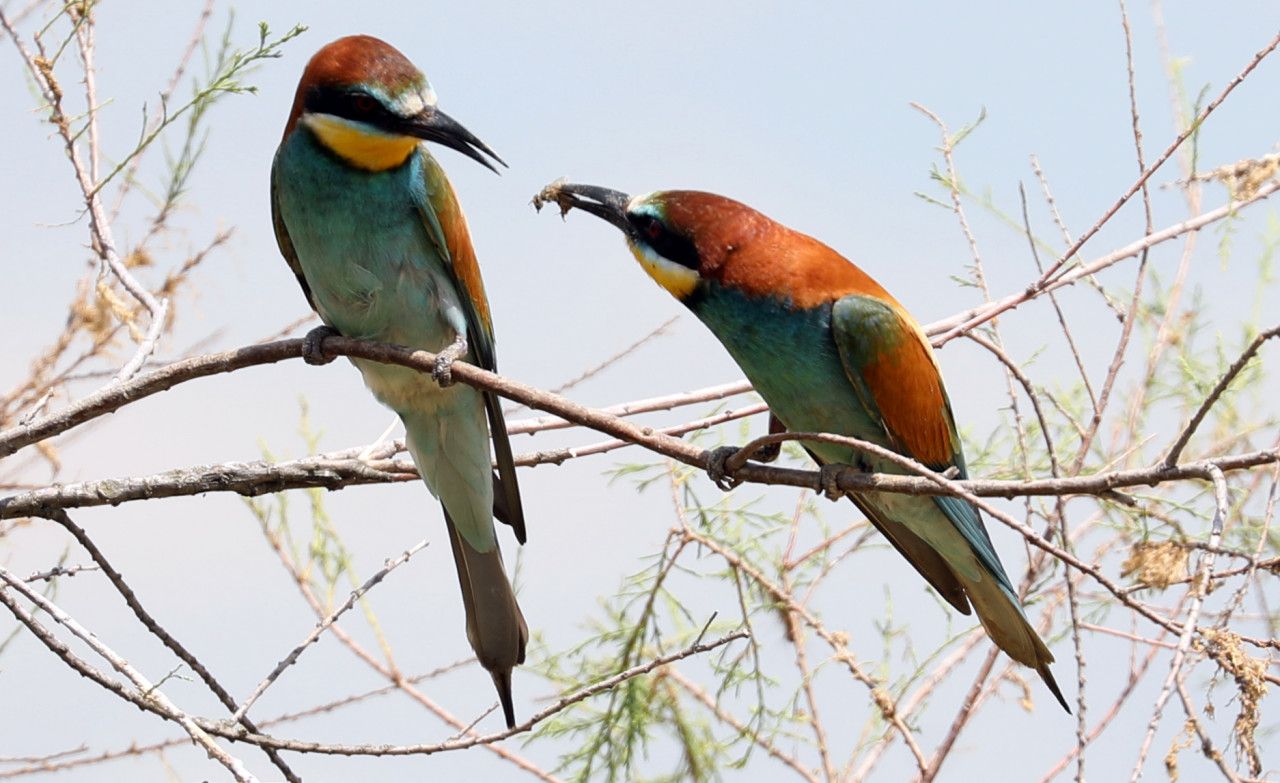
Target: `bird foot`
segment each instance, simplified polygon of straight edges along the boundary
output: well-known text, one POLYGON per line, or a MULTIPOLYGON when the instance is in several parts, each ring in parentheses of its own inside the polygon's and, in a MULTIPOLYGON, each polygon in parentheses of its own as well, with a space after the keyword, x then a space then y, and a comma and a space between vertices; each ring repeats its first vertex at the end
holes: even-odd
POLYGON ((323 345, 326 338, 341 335, 338 331, 327 325, 322 325, 314 328, 305 335, 302 350, 302 357, 307 364, 318 366, 327 364, 333 361, 336 357, 325 353, 323 345))
POLYGON ((821 465, 819 469, 822 494, 832 501, 838 501, 845 497, 846 492, 839 487, 839 478, 849 466, 837 463, 821 465))
POLYGON ((442 388, 447 388, 453 384, 451 368, 454 359, 442 355, 438 355, 436 359, 431 374, 434 381, 442 388))
POLYGON ((452 364, 460 358, 467 351, 467 343, 465 335, 459 334, 453 342, 437 354, 431 373, 432 377, 441 388, 447 388, 453 384, 452 373, 452 364))
POLYGON ((734 446, 722 446, 707 452, 707 474, 714 484, 723 491, 730 491, 740 484, 741 480, 734 478, 729 472, 726 464, 728 459, 739 452, 741 448, 734 446))

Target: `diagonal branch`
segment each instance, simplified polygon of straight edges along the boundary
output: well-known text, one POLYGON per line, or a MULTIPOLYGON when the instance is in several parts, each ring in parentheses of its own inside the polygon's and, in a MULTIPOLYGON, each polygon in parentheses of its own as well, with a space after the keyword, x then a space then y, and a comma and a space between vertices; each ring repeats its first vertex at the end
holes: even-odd
POLYGON ((406 562, 415 554, 427 546, 428 541, 424 539, 408 549, 396 558, 387 560, 384 566, 350 594, 345 602, 330 614, 312 630, 304 640, 291 650, 259 684, 245 701, 234 712, 230 720, 242 722, 248 711, 267 689, 284 671, 295 663, 306 648, 318 640, 321 635, 343 614, 352 607, 362 596, 379 583, 393 570, 406 562))
POLYGON ((1262 186, 1248 198, 1238 201, 1232 201, 1222 206, 1159 230, 1086 264, 1073 267, 1050 280, 1034 282, 1021 291, 1008 295, 989 304, 971 308, 959 314, 926 325, 925 330, 937 347, 989 320, 1047 293, 1080 281, 1123 260, 1138 256, 1145 250, 1188 233, 1196 232, 1215 222, 1236 214, 1240 209, 1265 199, 1280 189, 1280 181, 1272 180, 1262 186))
MULTIPOLYGON (((86 551, 112 584, 141 623, 199 677, 228 710, 235 711, 236 703, 229 693, 201 661, 188 650, 148 613, 124 578, 111 564, 85 531, 70 518, 62 509, 49 513, 47 517, 67 530, 86 551)), ((291 769, 275 750, 266 750, 271 761, 291 783, 301 783, 301 779, 291 769)), ((248 731, 258 731, 257 726, 243 715, 235 717, 248 731)))
MULTIPOLYGON (((17 619, 34 632, 39 624, 9 593, 9 588, 26 598, 84 642, 134 685, 138 692, 132 692, 118 683, 118 695, 128 694, 133 702, 178 723, 188 734, 194 743, 203 747, 211 757, 227 769, 238 783, 257 783, 257 778, 247 770, 242 762, 217 745, 206 729, 179 708, 160 690, 135 668, 59 607, 39 593, 29 588, 24 581, 0 566, 0 581, 8 586, 0 586, 0 603, 4 603, 17 619)), ((45 629, 45 636, 37 635, 48 645, 46 637, 53 638, 45 629)))
POLYGON ((1175 464, 1189 441, 1212 407, 1225 392, 1230 383, 1239 375, 1257 353, 1265 341, 1280 336, 1280 324, 1257 335, 1225 373, 1201 404, 1166 455, 1162 463, 1166 466, 1175 464))
MULTIPOLYGON (((1066 273, 1060 272, 1083 246, 1090 239, 1137 193, 1144 188, 1152 175, 1166 163, 1183 144, 1222 103, 1253 71, 1262 61, 1280 46, 1280 33, 1277 33, 1245 66, 1178 136, 1170 144, 1109 209, 1064 252, 1060 258, 1023 292, 989 306, 975 310, 973 315, 950 327, 935 342, 942 344, 1044 292, 1050 290, 1069 277, 1078 278, 1085 268, 1077 268, 1066 273)), ((1089 269, 1087 275, 1097 270, 1089 269)))

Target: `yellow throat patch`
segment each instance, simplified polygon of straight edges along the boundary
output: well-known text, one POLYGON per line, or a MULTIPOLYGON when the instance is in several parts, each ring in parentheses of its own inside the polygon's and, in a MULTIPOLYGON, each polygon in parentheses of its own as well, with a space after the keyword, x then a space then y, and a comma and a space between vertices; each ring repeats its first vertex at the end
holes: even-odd
POLYGON ((364 129, 351 122, 325 114, 307 114, 302 121, 314 132, 323 145, 354 166, 371 171, 381 171, 400 166, 418 146, 419 140, 415 137, 394 135, 364 129))
POLYGON ((657 254, 648 248, 634 242, 628 242, 628 246, 636 259, 648 274, 663 288, 680 301, 692 293, 700 280, 697 271, 671 261, 657 254))

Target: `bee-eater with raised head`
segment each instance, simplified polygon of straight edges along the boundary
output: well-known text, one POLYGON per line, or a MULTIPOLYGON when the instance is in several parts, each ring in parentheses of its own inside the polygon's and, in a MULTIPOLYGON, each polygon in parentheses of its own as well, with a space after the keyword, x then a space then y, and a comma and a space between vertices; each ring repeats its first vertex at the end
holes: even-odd
POLYGON ((496 394, 450 383, 449 365, 459 357, 491 370, 496 369, 490 311, 468 229, 451 184, 423 141, 449 146, 496 171, 488 158, 503 163, 485 144, 440 110, 427 78, 398 50, 372 36, 349 36, 326 45, 311 58, 301 78, 271 174, 273 220, 279 248, 325 326, 308 335, 304 356, 312 363, 324 363, 323 338, 330 333, 403 345, 439 354, 433 378, 399 366, 353 359, 374 396, 397 413, 405 426, 407 447, 425 483, 442 504, 464 603, 467 639, 497 687, 508 727, 514 725, 511 670, 525 659, 527 628, 504 568, 493 522, 494 514, 512 526, 520 543, 525 541, 524 519, 507 433, 496 394), (498 471, 491 470, 490 434, 498 471))
MULTIPOLYGON (((556 200, 564 213, 574 206, 604 219, 622 231, 633 255, 652 278, 696 314, 728 350, 781 424, 791 431, 833 433, 870 441, 919 461, 937 471, 956 470, 960 479, 966 477, 965 461, 938 365, 922 328, 890 294, 863 271, 821 242, 777 223, 744 204, 711 193, 667 190, 634 197, 600 187, 555 183, 534 201, 556 200)), ((1013 659, 1036 670, 1063 707, 1069 710, 1049 668, 1053 655, 1028 622, 976 508, 961 498, 917 496, 869 491, 852 494, 852 500, 918 572, 958 611, 969 615, 971 603, 991 639, 1013 659)), ((803 445, 819 466, 848 465, 879 472, 902 473, 900 465, 839 445, 811 441, 803 445)))

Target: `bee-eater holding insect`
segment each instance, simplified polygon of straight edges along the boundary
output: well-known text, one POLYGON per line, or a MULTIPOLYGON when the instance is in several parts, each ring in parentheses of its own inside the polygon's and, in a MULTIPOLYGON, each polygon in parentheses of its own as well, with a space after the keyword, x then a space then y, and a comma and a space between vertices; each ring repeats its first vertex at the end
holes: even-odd
POLYGON ((524 659, 528 630, 505 571, 493 522, 494 514, 512 526, 520 543, 526 540, 524 520, 509 440, 496 394, 450 383, 450 364, 461 357, 489 370, 496 370, 490 310, 466 223, 450 183, 424 141, 451 147, 496 172, 491 160, 506 164, 478 138, 437 108, 437 97, 423 74, 400 51, 372 36, 349 36, 325 45, 308 61, 271 172, 272 216, 278 244, 309 302, 326 325, 308 334, 303 356, 311 363, 324 363, 323 340, 329 333, 393 343, 434 352, 439 356, 431 378, 404 367, 352 359, 375 397, 396 412, 405 426, 407 447, 425 483, 442 504, 465 607, 467 639, 497 687, 508 727, 514 725, 510 673, 524 659), (490 434, 498 471, 491 470, 490 434))
MULTIPOLYGON (((555 183, 535 197, 535 206, 554 200, 564 214, 575 207, 602 218, 622 231, 633 254, 647 274, 700 318, 728 350, 782 426, 793 432, 824 432, 864 439, 918 460, 934 470, 966 477, 965 461, 938 365, 923 330, 898 302, 866 273, 821 242, 777 223, 746 205, 711 193, 667 190, 634 197, 600 187, 555 183)), ((991 639, 1013 659, 1036 670, 1062 706, 1070 710, 1048 666, 1055 658, 1028 622, 976 508, 961 498, 918 496, 869 491, 850 494, 853 501, 917 571, 959 612, 969 614, 971 604, 991 639)), ((825 485, 833 487, 838 465, 852 465, 871 472, 904 473, 898 464, 839 445, 809 441, 804 448, 823 469, 825 485)), ((724 451, 712 455, 713 479, 723 478, 724 451)))

